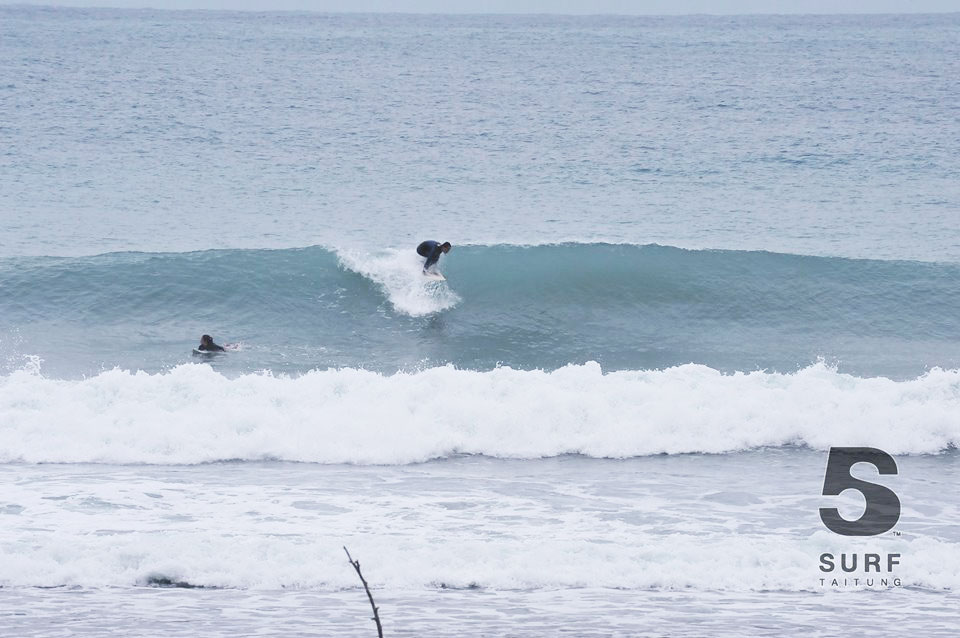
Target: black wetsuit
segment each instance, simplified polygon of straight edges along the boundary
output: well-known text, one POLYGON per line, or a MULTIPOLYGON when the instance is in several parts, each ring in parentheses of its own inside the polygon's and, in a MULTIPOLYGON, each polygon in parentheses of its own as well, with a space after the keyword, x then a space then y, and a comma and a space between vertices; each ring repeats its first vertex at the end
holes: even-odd
POLYGON ((435 264, 443 253, 440 242, 428 240, 421 243, 417 248, 417 253, 426 258, 423 268, 425 271, 435 264))
POLYGON ((205 346, 207 345, 201 344, 197 349, 198 351, 221 352, 226 351, 223 347, 214 343, 211 343, 210 346, 205 346))

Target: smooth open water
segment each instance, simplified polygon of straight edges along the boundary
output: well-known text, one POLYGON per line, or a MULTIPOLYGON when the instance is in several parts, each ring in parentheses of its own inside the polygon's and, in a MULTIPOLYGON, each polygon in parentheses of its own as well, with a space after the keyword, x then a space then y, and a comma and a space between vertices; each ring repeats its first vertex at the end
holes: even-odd
MULTIPOLYGON (((960 16, 670 18, 320 15, 0 8, 0 630, 6 635, 373 635, 368 608, 341 546, 361 559, 390 636, 953 634, 960 582, 960 500, 957 496, 960 390, 960 16), (896 456, 900 474, 880 478, 863 466, 853 474, 891 487, 904 505, 898 527, 876 538, 846 538, 828 531, 818 518, 827 452, 831 446, 874 446, 896 456), (822 552, 899 554, 899 566, 869 581, 861 563, 854 582, 820 582, 822 552), (454 242, 440 264, 448 282, 424 282, 413 248, 426 237, 454 242), (207 360, 190 354, 203 332, 237 349, 207 360)), ((849 492, 837 501, 850 519, 864 504, 849 492)))

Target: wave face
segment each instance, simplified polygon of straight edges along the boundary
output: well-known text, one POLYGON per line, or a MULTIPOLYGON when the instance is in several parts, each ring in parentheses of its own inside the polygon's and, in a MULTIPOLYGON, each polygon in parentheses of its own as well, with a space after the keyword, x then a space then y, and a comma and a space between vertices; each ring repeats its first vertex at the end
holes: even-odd
POLYGON ((363 367, 387 372, 452 363, 458 367, 487 371, 501 364, 520 369, 549 369, 595 360, 607 370, 660 369, 695 361, 723 371, 763 369, 795 371, 823 358, 854 374, 911 378, 932 367, 960 368, 960 265, 809 257, 762 252, 696 251, 653 245, 565 244, 537 246, 458 246, 440 261, 447 283, 424 281, 414 250, 388 249, 371 253, 314 248, 275 250, 227 250, 169 254, 117 253, 85 258, 19 258, 0 261, 0 350, 9 371, 21 367, 23 355, 40 355, 46 372, 61 376, 89 375, 116 366, 157 372, 190 361, 190 349, 204 332, 242 345, 242 351, 213 363, 219 370, 239 374, 264 369, 295 373, 325 367, 363 367))
POLYGON ((933 453, 956 447, 960 439, 960 371, 935 370, 911 381, 853 377, 819 364, 792 374, 762 373, 725 375, 701 365, 688 365, 661 371, 603 373, 596 362, 547 372, 501 368, 483 373, 446 367, 392 375, 353 369, 316 371, 294 378, 260 374, 229 378, 204 365, 183 365, 163 374, 131 373, 115 370, 81 381, 52 380, 25 370, 0 379, 0 462, 67 462, 189 464, 229 460, 280 460, 323 463, 406 464, 459 454, 478 454, 508 458, 534 458, 570 454, 618 458, 667 453, 724 453, 766 446, 801 445, 823 450, 833 446, 875 446, 893 454, 933 453))

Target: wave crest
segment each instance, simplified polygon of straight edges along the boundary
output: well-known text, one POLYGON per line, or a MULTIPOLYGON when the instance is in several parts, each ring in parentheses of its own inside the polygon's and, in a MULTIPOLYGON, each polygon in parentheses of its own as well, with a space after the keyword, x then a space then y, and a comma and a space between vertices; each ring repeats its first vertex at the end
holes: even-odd
POLYGON ((353 251, 341 251, 338 255, 341 266, 370 280, 378 285, 396 311, 411 316, 423 316, 443 311, 454 306, 460 301, 460 297, 444 282, 429 280, 423 276, 423 258, 412 252, 393 249, 376 254, 371 254, 353 251))
POLYGON ((202 364, 184 364, 162 374, 132 373, 115 369, 84 380, 52 380, 25 369, 0 378, 0 462, 73 462, 189 464, 227 460, 282 460, 319 463, 406 464, 463 453, 510 458, 532 458, 571 454, 618 458, 665 453, 725 453, 759 447, 797 444, 819 449, 842 445, 871 445, 895 454, 937 453, 960 443, 960 370, 934 370, 909 382, 844 375, 821 363, 790 374, 757 372, 726 375, 705 366, 690 364, 658 371, 623 371, 604 374, 597 363, 588 363, 546 372, 500 368, 486 372, 459 370, 450 366, 390 375, 356 369, 314 371, 295 378, 252 373, 231 379, 202 364))

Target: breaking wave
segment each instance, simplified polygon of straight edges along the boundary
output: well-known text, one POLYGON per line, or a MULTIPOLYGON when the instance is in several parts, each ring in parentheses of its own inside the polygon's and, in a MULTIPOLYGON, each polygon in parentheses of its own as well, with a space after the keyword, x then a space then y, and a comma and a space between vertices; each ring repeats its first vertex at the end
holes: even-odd
POLYGON ((936 369, 910 381, 853 377, 820 363, 791 374, 761 372, 724 374, 705 366, 692 364, 656 371, 603 372, 597 362, 546 371, 499 368, 484 372, 461 370, 448 366, 389 375, 358 369, 332 369, 288 377, 262 373, 229 378, 205 365, 187 364, 159 374, 113 370, 82 380, 49 380, 34 370, 21 370, 0 378, 0 462, 64 462, 190 464, 228 460, 280 460, 321 463, 408 464, 462 453, 509 458, 534 458, 568 454, 620 458, 653 454, 724 453, 766 446, 801 445, 819 449, 842 445, 870 445, 894 454, 937 453, 960 443, 960 371, 936 369))

